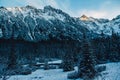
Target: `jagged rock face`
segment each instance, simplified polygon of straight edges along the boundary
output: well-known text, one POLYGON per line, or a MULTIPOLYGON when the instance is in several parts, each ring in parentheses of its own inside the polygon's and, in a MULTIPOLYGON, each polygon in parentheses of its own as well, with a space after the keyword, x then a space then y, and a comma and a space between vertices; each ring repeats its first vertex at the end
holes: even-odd
POLYGON ((106 35, 111 35, 113 30, 116 33, 120 33, 120 16, 118 16, 112 20, 104 19, 98 19, 90 17, 88 17, 84 15, 80 18, 84 18, 86 20, 82 20, 79 18, 75 18, 71 17, 66 13, 65 13, 61 10, 53 8, 50 6, 45 6, 44 9, 38 9, 31 6, 26 6, 24 7, 18 7, 10 8, 0 7, 0 38, 6 39, 10 39, 12 37, 15 39, 22 39, 28 41, 33 41, 37 42, 37 41, 54 39, 61 40, 81 40, 82 38, 82 33, 84 32, 90 37, 98 37, 101 33, 102 32, 106 35))
POLYGON ((75 20, 75 19, 71 17, 67 14, 58 9, 55 9, 50 6, 43 7, 45 8, 43 9, 38 9, 31 6, 25 6, 27 7, 22 7, 8 8, 0 7, 0 38, 9 39, 12 37, 14 37, 14 39, 21 39, 29 41, 35 41, 48 40, 52 38, 58 39, 60 40, 64 39, 66 40, 70 39, 75 40, 80 40, 82 35, 82 32, 85 28, 80 24, 78 23, 81 23, 75 20))

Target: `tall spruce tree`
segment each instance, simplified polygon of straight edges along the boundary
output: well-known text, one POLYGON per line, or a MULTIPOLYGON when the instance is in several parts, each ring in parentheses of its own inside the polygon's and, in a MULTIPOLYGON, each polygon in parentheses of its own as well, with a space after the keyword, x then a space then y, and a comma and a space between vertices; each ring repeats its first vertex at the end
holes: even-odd
MULTIPOLYGON (((99 50, 98 57, 100 58, 97 58, 103 62, 105 61, 108 54, 106 53, 105 52, 105 35, 103 31, 102 30, 101 35, 99 45, 99 50)), ((101 62, 100 61, 100 63, 101 63, 101 62)))
POLYGON ((95 74, 96 74, 95 67, 95 62, 92 51, 90 48, 91 48, 90 45, 90 44, 86 38, 86 36, 84 33, 84 38, 83 42, 82 51, 83 58, 80 62, 78 66, 78 70, 79 76, 85 80, 92 80, 90 79, 94 78, 95 74))
MULTIPOLYGON (((74 70, 74 62, 73 53, 72 55, 71 51, 65 51, 65 53, 63 57, 63 64, 62 62, 63 71, 70 71, 74 70)), ((68 42, 64 43, 67 44, 67 43, 68 42)), ((72 50, 72 49, 71 48, 71 50, 72 50)))
POLYGON ((67 53, 65 53, 63 60, 63 71, 70 71, 74 70, 74 59, 72 55, 73 54, 67 53))
POLYGON ((111 53, 110 51, 109 56, 110 60, 115 61, 116 61, 120 60, 119 53, 119 35, 118 34, 113 31, 115 30, 112 30, 111 41, 111 49, 110 47, 111 53))

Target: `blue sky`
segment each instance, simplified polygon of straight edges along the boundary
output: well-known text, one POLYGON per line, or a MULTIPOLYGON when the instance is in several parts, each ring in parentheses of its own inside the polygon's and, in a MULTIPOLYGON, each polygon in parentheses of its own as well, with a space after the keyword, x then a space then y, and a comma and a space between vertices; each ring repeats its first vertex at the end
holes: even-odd
POLYGON ((116 15, 120 15, 120 0, 0 0, 0 6, 11 7, 20 6, 31 5, 37 8, 42 8, 47 5, 50 5, 56 8, 62 9, 65 13, 66 12, 72 16, 78 17, 84 14, 88 16, 99 18, 106 18, 113 19, 111 18, 118 16, 116 15))

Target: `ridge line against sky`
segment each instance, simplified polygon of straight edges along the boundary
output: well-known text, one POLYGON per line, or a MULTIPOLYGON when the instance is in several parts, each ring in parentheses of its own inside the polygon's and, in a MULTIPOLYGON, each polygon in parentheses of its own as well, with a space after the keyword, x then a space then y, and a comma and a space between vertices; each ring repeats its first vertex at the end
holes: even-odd
POLYGON ((11 7, 22 6, 31 5, 37 8, 42 8, 47 5, 51 5, 53 7, 60 9, 74 17, 79 17, 84 14, 90 17, 91 15, 91 17, 100 18, 106 18, 111 19, 117 16, 118 15, 120 15, 120 9, 119 11, 120 5, 120 0, 0 0, 0 6, 11 7))

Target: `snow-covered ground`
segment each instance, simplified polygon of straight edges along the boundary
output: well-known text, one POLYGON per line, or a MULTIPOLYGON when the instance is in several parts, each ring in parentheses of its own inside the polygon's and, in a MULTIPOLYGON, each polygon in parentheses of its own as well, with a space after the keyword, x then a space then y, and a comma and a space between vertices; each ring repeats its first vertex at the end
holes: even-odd
MULTIPOLYGON (((20 75, 12 76, 7 80, 70 80, 68 79, 67 78, 67 74, 72 72, 63 72, 63 70, 62 69, 58 69, 44 70, 40 69, 36 71, 29 75, 20 75)), ((111 63, 103 64, 101 65, 106 65, 106 71, 103 71, 101 74, 101 76, 99 76, 94 80, 120 80, 120 62, 118 63, 111 63)), ((80 80, 82 79, 78 79, 76 80, 80 80)))
POLYGON ((94 80, 120 80, 120 62, 115 62, 117 63, 110 63, 104 64, 102 65, 106 65, 106 71, 103 71, 100 76, 99 76, 94 80))
POLYGON ((63 72, 62 69, 54 69, 52 70, 38 70, 29 75, 24 76, 24 75, 13 76, 8 79, 10 80, 69 80, 67 78, 67 74, 71 72, 63 72))
MULTIPOLYGON (((57 60, 55 61, 49 61, 48 64, 57 64, 55 63, 60 64, 62 63, 62 60, 57 60)), ((41 64, 45 64, 43 63, 41 63, 37 62, 37 65, 41 64)))
POLYGON ((57 60, 55 61, 49 61, 48 64, 51 64, 54 63, 52 64, 57 63, 59 64, 62 63, 62 60, 57 60))

